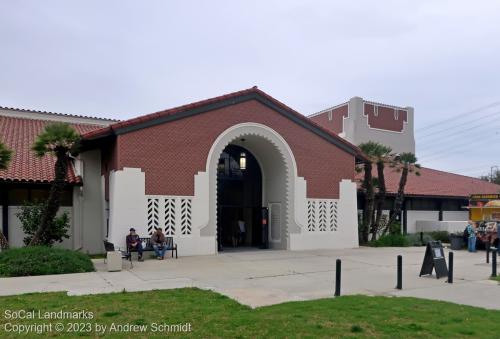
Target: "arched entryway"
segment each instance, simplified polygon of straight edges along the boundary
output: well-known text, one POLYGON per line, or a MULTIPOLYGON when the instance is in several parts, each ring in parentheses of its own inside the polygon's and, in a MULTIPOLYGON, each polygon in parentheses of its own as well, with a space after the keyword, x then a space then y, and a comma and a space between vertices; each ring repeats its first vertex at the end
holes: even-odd
POLYGON ((254 155, 247 148, 231 144, 224 149, 219 159, 217 170, 217 236, 218 250, 221 251, 225 248, 266 247, 263 242, 261 218, 262 202, 262 175, 260 165, 254 155))
MULTIPOLYGON (((288 249, 290 244, 288 236, 292 233, 298 233, 300 226, 304 224, 304 220, 298 220, 295 213, 296 209, 305 206, 305 190, 301 187, 297 194, 297 182, 302 183, 301 178, 297 178, 297 169, 295 160, 290 148, 284 139, 275 131, 267 126, 256 123, 243 123, 232 127, 222 133, 215 141, 211 149, 207 160, 208 200, 208 212, 209 219, 207 225, 200 230, 200 236, 213 236, 217 239, 219 205, 218 200, 218 174, 219 162, 227 146, 240 147, 253 156, 261 171, 262 188, 261 195, 261 208, 267 208, 269 212, 267 240, 268 248, 288 249)), ((303 214, 300 210, 299 217, 303 214)), ((215 246, 217 252, 217 240, 215 246)))

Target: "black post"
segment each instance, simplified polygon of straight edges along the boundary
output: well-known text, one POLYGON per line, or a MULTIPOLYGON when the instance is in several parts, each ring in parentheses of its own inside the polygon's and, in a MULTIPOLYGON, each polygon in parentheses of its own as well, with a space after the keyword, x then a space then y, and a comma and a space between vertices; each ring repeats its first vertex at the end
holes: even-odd
POLYGON ((398 255, 397 260, 397 284, 396 289, 402 289, 402 256, 400 255, 398 255))
POLYGON ((341 284, 341 261, 342 260, 338 259, 336 261, 336 273, 335 292, 334 296, 340 296, 341 284))
POLYGON ((423 232, 420 232, 420 241, 422 245, 423 243, 423 232))
POLYGON ((489 263, 490 253, 490 244, 488 244, 490 243, 486 244, 486 263, 489 263))
POLYGON ((448 278, 448 283, 453 283, 453 260, 454 256, 453 252, 449 252, 449 261, 448 278))
POLYGON ((497 253, 498 252, 494 251, 492 253, 492 277, 496 277, 497 275, 497 253))

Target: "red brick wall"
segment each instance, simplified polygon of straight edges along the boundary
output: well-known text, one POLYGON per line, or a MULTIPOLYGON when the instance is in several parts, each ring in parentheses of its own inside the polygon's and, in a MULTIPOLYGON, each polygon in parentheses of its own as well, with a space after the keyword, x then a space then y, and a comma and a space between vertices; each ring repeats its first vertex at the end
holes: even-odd
POLYGON ((329 111, 323 113, 310 118, 313 121, 325 128, 336 134, 339 134, 343 132, 343 123, 344 117, 348 117, 348 105, 346 104, 336 108, 331 111, 332 119, 333 120, 329 120, 329 111))
POLYGON ((364 115, 367 116, 369 127, 374 128, 398 132, 402 132, 404 127, 404 122, 407 122, 407 110, 397 110, 397 120, 396 118, 395 109, 390 107, 378 106, 378 116, 375 115, 374 110, 375 105, 366 103, 364 105, 364 115))
POLYGON ((194 175, 200 171, 204 171, 209 151, 216 138, 226 129, 236 124, 246 122, 254 122, 266 125, 277 131, 288 143, 295 157, 298 168, 298 175, 307 179, 307 196, 314 198, 338 198, 338 186, 340 179, 354 179, 354 157, 334 145, 269 108, 253 100, 209 112, 117 136, 117 168, 129 167, 142 168, 146 175, 146 194, 173 195, 194 195, 194 175))

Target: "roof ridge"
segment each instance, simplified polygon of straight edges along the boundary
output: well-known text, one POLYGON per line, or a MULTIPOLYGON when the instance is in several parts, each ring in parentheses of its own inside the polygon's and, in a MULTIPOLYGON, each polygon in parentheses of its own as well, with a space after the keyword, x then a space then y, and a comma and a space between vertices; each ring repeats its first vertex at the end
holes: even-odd
MULTIPOLYGON (((0 118, 7 118, 11 119, 24 120, 37 121, 51 123, 57 122, 57 120, 44 119, 40 118, 32 118, 20 116, 19 117, 15 116, 7 115, 2 115, 0 112, 0 118)), ((68 124, 73 125, 85 125, 96 126, 97 128, 96 127, 97 130, 106 126, 95 122, 90 121, 88 122, 68 122, 68 124)))
POLYGON ((359 157, 363 157, 362 151, 355 145, 344 139, 313 121, 306 116, 302 114, 280 101, 261 90, 257 86, 233 92, 210 98, 197 101, 187 104, 147 114, 118 122, 94 131, 89 132, 84 134, 84 138, 94 139, 108 135, 119 129, 129 127, 133 125, 140 124, 157 118, 173 116, 179 113, 211 104, 215 104, 227 99, 235 99, 241 96, 246 95, 254 94, 258 95, 288 112, 317 130, 318 131, 313 133, 323 133, 349 148, 359 157))
POLYGON ((443 170, 441 170, 425 167, 420 167, 423 169, 430 170, 436 172, 437 172, 454 175, 457 176, 468 178, 482 181, 482 182, 498 186, 500 187, 500 185, 486 181, 483 180, 479 178, 461 174, 456 173, 452 172, 447 172, 443 170))
POLYGON ((12 107, 0 106, 0 110, 5 110, 21 112, 26 113, 43 114, 50 115, 54 115, 68 117, 80 118, 87 119, 93 119, 107 121, 113 121, 117 122, 121 121, 117 119, 106 118, 94 116, 82 115, 55 112, 38 110, 30 109, 18 108, 12 107))

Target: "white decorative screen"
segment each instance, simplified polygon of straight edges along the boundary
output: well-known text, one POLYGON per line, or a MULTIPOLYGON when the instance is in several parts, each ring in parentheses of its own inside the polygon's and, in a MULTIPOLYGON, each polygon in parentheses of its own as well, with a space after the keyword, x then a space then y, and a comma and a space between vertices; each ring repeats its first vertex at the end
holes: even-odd
POLYGON ((338 230, 338 200, 334 199, 307 199, 307 230, 310 232, 333 232, 338 230))
POLYGON ((191 234, 191 221, 192 217, 191 206, 191 199, 183 199, 185 198, 181 199, 181 231, 182 235, 191 234))
POLYGON ((159 199, 157 198, 148 198, 147 201, 147 213, 148 217, 147 224, 148 233, 151 235, 153 232, 155 228, 159 227, 159 199))
POLYGON ((187 235, 192 235, 192 197, 168 196, 149 196, 147 199, 147 229, 149 234, 152 235, 155 227, 162 227, 166 235, 170 236, 187 235))

